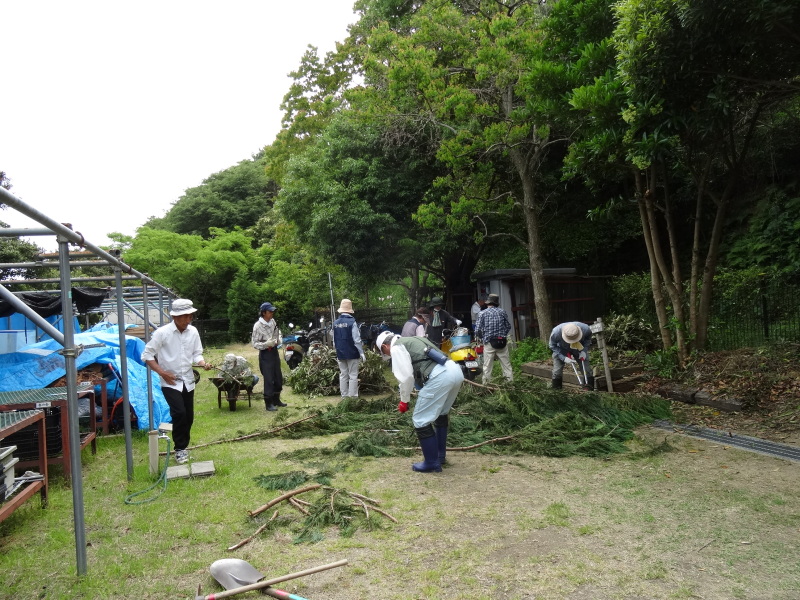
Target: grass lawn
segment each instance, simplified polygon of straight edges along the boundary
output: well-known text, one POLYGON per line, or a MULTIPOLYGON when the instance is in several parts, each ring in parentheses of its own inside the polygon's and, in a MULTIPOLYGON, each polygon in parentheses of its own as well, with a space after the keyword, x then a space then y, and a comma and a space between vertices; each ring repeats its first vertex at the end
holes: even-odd
MULTIPOLYGON (((332 447, 341 435, 293 439, 261 435, 243 441, 217 442, 271 429, 304 417, 308 409, 339 401, 337 397, 307 399, 285 390, 282 398, 290 407, 267 413, 259 393, 232 413, 224 400, 220 410, 210 371, 199 384, 191 453, 193 461, 213 461, 217 472, 210 477, 170 481, 153 502, 126 504, 127 497, 154 484, 148 470, 148 435, 137 431, 133 438, 134 478, 128 482, 124 436, 100 437, 96 456, 83 452, 83 481, 88 567, 87 576, 77 578, 71 489, 64 483, 60 470, 53 467, 49 506, 42 511, 36 496, 0 525, 0 599, 194 598, 199 584, 204 595, 222 590, 209 574, 209 565, 219 558, 242 558, 271 578, 344 559, 349 565, 287 582, 277 586, 312 600, 587 599, 795 599, 800 597, 800 505, 798 464, 644 428, 631 444, 632 453, 604 459, 566 458, 499 454, 488 445, 474 452, 450 452, 450 465, 440 474, 412 473, 409 458, 361 458, 336 454, 303 462, 276 458, 281 452, 311 447, 332 447), (381 501, 379 506, 398 520, 396 524, 385 518, 374 520, 380 526, 345 538, 332 528, 317 543, 294 543, 296 530, 288 525, 266 531, 234 552, 226 549, 251 535, 272 516, 273 509, 252 517, 247 514, 281 494, 255 485, 254 477, 301 470, 313 472, 325 469, 335 474, 331 485, 381 501)), ((303 515, 285 503, 278 506, 280 516, 297 521, 303 515)), ((254 354, 244 345, 229 348, 256 363, 254 354)), ((225 349, 207 353, 212 362, 220 362, 225 349)))

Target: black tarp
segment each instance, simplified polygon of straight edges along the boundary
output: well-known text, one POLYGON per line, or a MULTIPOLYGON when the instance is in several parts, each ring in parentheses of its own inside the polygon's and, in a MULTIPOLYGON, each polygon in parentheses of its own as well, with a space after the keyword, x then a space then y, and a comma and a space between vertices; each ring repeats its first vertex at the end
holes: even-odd
MULTIPOLYGON (((18 299, 27 305, 37 314, 45 318, 62 313, 61 296, 38 292, 26 292, 18 295, 18 299)), ((107 296, 108 292, 106 288, 72 287, 72 295, 79 314, 84 313, 90 309, 99 307, 107 296)), ((6 299, 0 299, 0 317, 7 317, 18 312, 6 299)))

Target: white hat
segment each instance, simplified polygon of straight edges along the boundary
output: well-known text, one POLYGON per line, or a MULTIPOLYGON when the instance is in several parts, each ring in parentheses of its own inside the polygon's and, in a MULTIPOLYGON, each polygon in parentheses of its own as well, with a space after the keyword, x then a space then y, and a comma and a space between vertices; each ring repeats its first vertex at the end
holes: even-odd
POLYGON ((193 307, 192 301, 188 299, 177 299, 173 301, 172 306, 170 313, 171 316, 178 316, 195 313, 197 309, 193 307))
POLYGON ((580 328, 574 323, 568 323, 563 326, 562 331, 562 339, 566 342, 571 344, 579 341, 582 337, 582 332, 580 328))
POLYGON ((380 353, 382 353, 382 346, 389 341, 387 341, 389 337, 395 335, 390 331, 384 331, 378 335, 376 341, 376 345, 380 353))
POLYGON ((352 301, 349 299, 342 299, 340 305, 336 312, 343 313, 347 313, 351 314, 354 313, 352 305, 352 301))

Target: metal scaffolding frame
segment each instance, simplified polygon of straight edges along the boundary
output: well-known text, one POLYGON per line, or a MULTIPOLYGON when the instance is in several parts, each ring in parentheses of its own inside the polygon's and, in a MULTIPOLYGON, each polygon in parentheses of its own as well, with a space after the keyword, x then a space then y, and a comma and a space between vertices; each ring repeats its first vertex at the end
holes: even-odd
MULTIPOLYGON (((73 497, 77 575, 86 575, 87 567, 83 488, 77 397, 77 378, 76 359, 83 349, 81 345, 75 346, 73 316, 72 283, 86 281, 114 281, 116 292, 115 305, 119 326, 119 339, 127 472, 129 481, 133 479, 133 466, 130 411, 124 319, 124 306, 134 310, 134 305, 126 301, 122 280, 139 280, 142 284, 141 299, 150 305, 150 286, 155 290, 159 314, 164 315, 175 295, 172 291, 121 261, 120 251, 108 252, 89 242, 78 232, 72 230, 71 225, 59 223, 25 203, 4 188, 0 187, 0 202, 42 224, 43 228, 0 228, 0 237, 30 237, 55 235, 58 245, 57 260, 44 260, 33 263, 17 263, 2 265, 8 268, 34 268, 39 267, 58 268, 59 279, 25 280, 0 280, 0 298, 4 299, 18 312, 24 315, 61 345, 65 363, 69 419, 70 461, 73 497), (7 288, 22 283, 58 283, 61 298, 64 332, 59 331, 35 312, 7 288), (71 268, 80 266, 105 266, 112 270, 113 275, 108 277, 71 278, 71 268), (90 261, 80 260, 71 261, 70 244, 83 248, 96 258, 90 261)), ((148 368, 147 376, 150 428, 154 428, 152 403, 151 372, 148 368)), ((149 327, 145 326, 145 341, 149 340, 149 327)), ((79 257, 86 258, 86 252, 81 252, 79 257)))

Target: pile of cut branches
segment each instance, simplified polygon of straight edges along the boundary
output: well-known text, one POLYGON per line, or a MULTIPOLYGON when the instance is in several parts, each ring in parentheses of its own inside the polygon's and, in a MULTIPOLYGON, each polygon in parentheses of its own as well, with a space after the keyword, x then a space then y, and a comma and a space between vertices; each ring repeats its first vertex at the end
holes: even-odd
MULTIPOLYGON (((294 543, 316 542, 324 539, 324 531, 330 528, 337 528, 341 537, 351 537, 358 529, 365 528, 371 530, 382 527, 382 517, 398 523, 394 517, 377 506, 381 502, 359 494, 320 483, 313 483, 284 493, 248 514, 252 517, 256 517, 274 507, 282 504, 293 508, 301 517, 280 516, 279 509, 249 537, 228 548, 229 552, 244 546, 261 533, 284 525, 294 532, 294 543)), ((328 474, 309 475, 301 470, 293 472, 255 478, 258 485, 268 489, 283 490, 282 486, 287 482, 302 483, 309 481, 328 480, 328 474)))
MULTIPOLYGON (((484 387, 464 385, 451 411, 448 444, 451 450, 479 449, 484 452, 523 452, 549 456, 603 456, 627 451, 625 442, 632 438, 634 428, 657 419, 670 418, 670 401, 653 396, 592 393, 579 394, 547 389, 539 382, 526 378, 520 378, 509 385, 484 387)), ((379 400, 347 399, 322 411, 318 416, 282 430, 280 434, 295 438, 334 433, 350 432, 349 436, 337 443, 332 452, 375 457, 404 455, 417 450, 417 442, 409 412, 402 414, 396 411, 397 398, 393 395, 379 400)), ((304 449, 284 454, 280 457, 301 460, 332 453, 322 449, 304 449)))
MULTIPOLYGON (((292 372, 287 381, 295 393, 306 394, 312 397, 323 396, 339 395, 339 369, 335 351, 327 346, 316 348, 313 356, 308 357, 292 372)), ((360 393, 373 394, 387 391, 390 389, 385 377, 383 360, 375 353, 368 350, 365 354, 366 360, 360 364, 359 375, 359 389, 360 393)))

